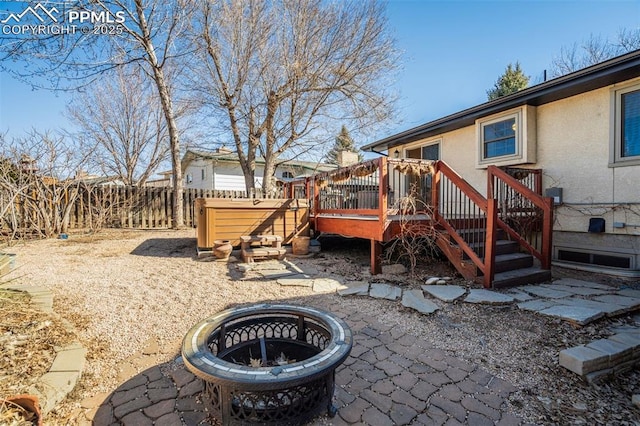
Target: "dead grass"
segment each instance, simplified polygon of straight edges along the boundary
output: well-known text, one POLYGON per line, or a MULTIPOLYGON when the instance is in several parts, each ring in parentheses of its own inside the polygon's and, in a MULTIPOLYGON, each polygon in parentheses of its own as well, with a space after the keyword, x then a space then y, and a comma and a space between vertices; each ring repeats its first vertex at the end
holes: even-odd
MULTIPOLYGON (((632 316, 603 320, 577 329, 566 323, 510 307, 489 307, 460 303, 440 304, 441 310, 430 316, 419 315, 397 303, 368 298, 313 294, 308 288, 279 286, 271 280, 247 280, 234 266, 197 260, 192 230, 181 232, 105 232, 92 241, 90 236, 70 236, 69 240, 44 240, 30 243, 16 249, 24 275, 16 281, 20 284, 38 283, 53 290, 55 310, 78 329, 80 342, 87 348, 87 362, 80 382, 66 400, 47 415, 46 425, 70 425, 85 424, 82 400, 117 389, 121 367, 130 365, 143 350, 148 339, 153 338, 165 350, 154 358, 161 366, 179 353, 174 346, 192 325, 218 311, 234 304, 281 300, 324 306, 342 305, 342 311, 368 313, 467 362, 478 364, 489 372, 514 384, 519 390, 509 398, 508 409, 530 424, 637 424, 639 410, 631 405, 631 395, 640 392, 640 370, 636 369, 594 386, 582 382, 579 377, 558 366, 559 350, 611 335, 611 328, 635 323, 632 316)), ((297 265, 317 270, 321 275, 345 280, 394 283, 406 288, 417 288, 430 276, 456 276, 448 263, 418 264, 415 278, 403 276, 368 276, 369 241, 323 238, 321 254, 312 259, 295 261, 297 265)), ((55 326, 55 322, 34 333, 43 317, 20 321, 25 328, 14 333, 41 338, 55 326)), ((564 271, 568 276, 611 284, 623 285, 610 278, 564 271)), ((18 303, 12 299, 8 305, 0 304, 0 327, 4 326, 7 309, 18 311, 18 303)), ((30 351, 44 353, 53 349, 54 334, 30 351)), ((14 381, 4 378, 6 366, 0 363, 0 398, 6 396, 6 384, 14 381)), ((20 378, 36 378, 49 366, 19 373, 20 378)), ((21 362, 44 363, 46 359, 30 359, 25 355, 21 362)), ((456 279, 456 284, 467 285, 462 280, 456 279)), ((1 339, 7 332, 0 328, 1 339)), ((553 275, 562 276, 557 269, 553 275)))
POLYGON ((28 393, 29 387, 35 383, 37 379, 48 371, 55 356, 55 348, 71 343, 75 337, 72 332, 66 329, 60 319, 44 312, 31 304, 28 296, 23 293, 5 290, 0 290, 0 345, 2 352, 0 359, 0 397, 5 398, 15 395, 28 393))
POLYGON ((33 426, 37 414, 27 410, 21 406, 13 402, 0 399, 0 424, 4 426, 33 426))

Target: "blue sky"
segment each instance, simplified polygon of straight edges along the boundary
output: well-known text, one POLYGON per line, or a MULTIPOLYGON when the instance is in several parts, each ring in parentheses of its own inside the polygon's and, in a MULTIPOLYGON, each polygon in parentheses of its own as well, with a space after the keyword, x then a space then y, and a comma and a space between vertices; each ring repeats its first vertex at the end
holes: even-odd
MULTIPOLYGON (((532 76, 532 82, 538 82, 562 47, 586 40, 591 33, 606 38, 614 38, 621 28, 640 28, 640 0, 626 1, 448 1, 390 0, 388 6, 389 25, 403 54, 402 69, 398 75, 396 86, 400 96, 398 116, 402 121, 376 135, 381 138, 486 101, 486 91, 490 89, 509 63, 519 61, 526 74, 532 76)), ((62 128, 71 126, 62 115, 70 96, 41 90, 35 91, 5 75, 0 75, 0 131, 16 136, 33 127, 41 130, 62 128)), ((0 9, 6 9, 6 2, 0 2, 0 9)))

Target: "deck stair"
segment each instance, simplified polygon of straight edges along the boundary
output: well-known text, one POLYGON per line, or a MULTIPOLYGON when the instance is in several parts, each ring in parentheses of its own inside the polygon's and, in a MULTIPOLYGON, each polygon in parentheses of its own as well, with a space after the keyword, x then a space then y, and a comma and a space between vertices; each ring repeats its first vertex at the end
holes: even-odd
POLYGON ((539 194, 540 184, 536 182, 529 187, 496 167, 489 167, 487 199, 444 163, 436 163, 432 200, 438 200, 435 207, 435 216, 441 236, 436 240, 437 244, 455 267, 466 279, 482 282, 485 287, 497 288, 536 283, 550 280, 550 248, 552 207, 550 199, 545 199, 539 194))
POLYGON ((309 222, 314 231, 368 239, 371 243, 371 274, 381 273, 382 244, 397 238, 407 229, 414 233, 436 237, 436 244, 465 279, 479 281, 487 289, 546 281, 550 278, 553 219, 553 203, 551 198, 542 196, 542 170, 487 166, 487 189, 484 195, 443 161, 432 161, 406 158, 396 159, 382 157, 361 163, 321 173, 289 184, 288 190, 292 197, 306 197, 311 205, 309 222), (413 212, 408 220, 399 212, 413 212), (404 200, 414 201, 403 205, 404 200))
MULTIPOLYGON (((551 271, 542 269, 531 254, 522 252, 518 242, 507 239, 503 231, 499 231, 494 250, 495 259, 494 268, 494 277, 492 281, 492 288, 501 288, 547 281, 551 279, 551 271)), ((442 238, 437 241, 439 247, 465 279, 481 281, 483 277, 481 272, 459 246, 452 244, 450 238, 442 238)), ((468 245, 476 252, 484 253, 485 242, 481 242, 485 237, 485 229, 475 229, 471 230, 459 230, 458 232, 468 237, 475 233, 472 240, 479 241, 468 245)), ((484 257, 480 258, 484 261, 484 257)))

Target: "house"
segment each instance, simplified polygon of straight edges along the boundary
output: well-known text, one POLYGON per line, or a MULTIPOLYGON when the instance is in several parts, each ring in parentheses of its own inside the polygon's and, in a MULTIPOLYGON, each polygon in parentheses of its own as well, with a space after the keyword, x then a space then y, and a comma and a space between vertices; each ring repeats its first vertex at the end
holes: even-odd
POLYGON ((386 151, 389 159, 404 158, 442 160, 488 199, 487 178, 491 165, 516 170, 541 170, 541 193, 554 199, 553 216, 552 256, 555 264, 636 277, 640 277, 640 49, 558 78, 541 83, 518 92, 435 120, 374 142, 361 149, 371 151, 386 151))
POLYGON ((116 176, 103 176, 99 175, 91 174, 83 170, 78 170, 72 180, 76 182, 80 181, 89 186, 125 186, 124 181, 120 178, 116 176))
MULTIPOLYGON (((230 150, 222 147, 213 151, 209 151, 188 149, 183 158, 181 164, 185 188, 241 191, 245 191, 245 182, 243 172, 239 162, 238 155, 230 150)), ((277 181, 286 182, 298 177, 310 175, 315 173, 334 169, 336 166, 316 162, 292 160, 280 160, 276 168, 274 177, 277 181)), ((264 168, 264 159, 258 158, 256 162, 255 181, 256 187, 262 187, 262 183, 264 168)))
POLYGON ((166 171, 158 172, 159 177, 154 179, 150 179, 145 182, 145 186, 150 187, 172 187, 172 175, 173 173, 171 169, 166 171))

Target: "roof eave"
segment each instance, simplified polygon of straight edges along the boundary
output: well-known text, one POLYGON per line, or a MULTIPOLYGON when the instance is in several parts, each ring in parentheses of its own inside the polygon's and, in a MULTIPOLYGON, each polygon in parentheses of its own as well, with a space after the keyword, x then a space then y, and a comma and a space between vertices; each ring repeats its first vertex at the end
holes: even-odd
POLYGON ((369 144, 360 149, 367 151, 377 151, 383 149, 387 149, 468 126, 474 123, 476 119, 504 111, 524 105, 531 105, 538 106, 603 87, 640 76, 640 49, 632 52, 572 73, 550 80, 501 98, 478 105, 427 123, 369 144))

